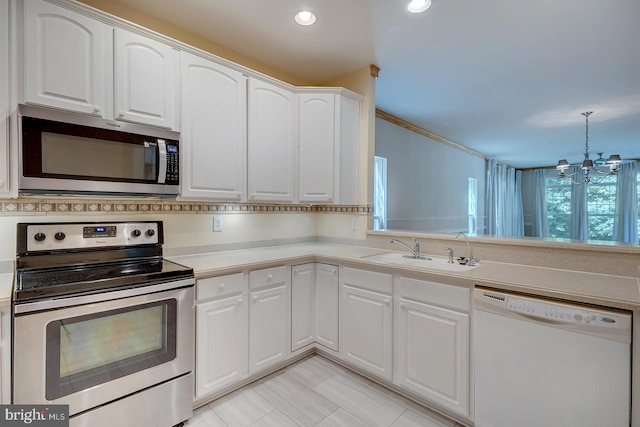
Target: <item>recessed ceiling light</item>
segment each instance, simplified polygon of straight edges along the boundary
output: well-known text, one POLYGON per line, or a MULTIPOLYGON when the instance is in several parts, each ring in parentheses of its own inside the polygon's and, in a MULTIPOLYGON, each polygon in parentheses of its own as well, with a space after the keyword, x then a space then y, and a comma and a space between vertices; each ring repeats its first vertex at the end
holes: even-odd
POLYGON ((295 21, 299 24, 305 26, 313 25, 316 21, 317 20, 317 16, 312 12, 308 10, 304 10, 299 12, 295 15, 295 21))
POLYGON ((407 4, 406 9, 408 12, 413 13, 420 13, 426 11, 430 7, 432 3, 431 0, 410 0, 407 4))

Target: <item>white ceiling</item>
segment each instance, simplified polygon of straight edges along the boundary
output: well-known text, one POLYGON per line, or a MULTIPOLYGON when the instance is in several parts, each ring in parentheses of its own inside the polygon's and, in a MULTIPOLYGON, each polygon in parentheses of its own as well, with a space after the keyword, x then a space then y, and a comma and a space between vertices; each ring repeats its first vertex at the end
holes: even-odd
POLYGON ((640 0, 435 0, 428 11, 419 15, 408 15, 404 9, 404 0, 119 0, 128 5, 306 80, 319 84, 372 63, 382 68, 376 87, 378 108, 450 140, 517 167, 551 166, 563 157, 574 163, 582 160, 585 138, 583 111, 595 111, 590 118, 589 137, 591 152, 618 153, 624 158, 640 158, 640 0), (314 27, 300 27, 293 22, 293 15, 302 5, 317 11, 318 21, 314 27))

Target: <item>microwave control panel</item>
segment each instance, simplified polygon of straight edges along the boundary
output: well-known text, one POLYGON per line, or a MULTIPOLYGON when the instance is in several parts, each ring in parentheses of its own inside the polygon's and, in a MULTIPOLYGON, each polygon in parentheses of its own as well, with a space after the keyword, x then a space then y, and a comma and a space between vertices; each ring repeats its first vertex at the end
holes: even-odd
POLYGON ((179 166, 178 145, 171 143, 167 143, 167 164, 166 183, 175 185, 179 184, 179 166))

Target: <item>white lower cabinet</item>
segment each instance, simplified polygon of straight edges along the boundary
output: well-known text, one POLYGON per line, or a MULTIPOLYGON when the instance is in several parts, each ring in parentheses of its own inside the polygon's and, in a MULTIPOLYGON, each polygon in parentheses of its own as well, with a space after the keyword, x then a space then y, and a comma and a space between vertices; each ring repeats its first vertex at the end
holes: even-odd
POLYGON ((248 329, 247 325, 248 305, 245 297, 241 295, 196 306, 198 352, 196 356, 197 366, 196 397, 202 396, 223 386, 231 383, 247 372, 248 341, 247 336, 248 329))
POLYGON ((315 342, 315 302, 316 284, 315 277, 316 267, 315 263, 309 263, 307 264, 292 266, 291 302, 291 351, 295 351, 315 342))
POLYGON ((242 378, 248 371, 248 301, 243 273, 238 273, 230 275, 198 280, 197 288, 196 321, 196 387, 195 396, 198 398, 213 392, 242 378), (212 301, 201 303, 212 298, 219 298, 212 301))
POLYGON ((320 263, 308 263, 292 267, 292 276, 291 293, 292 297, 291 312, 291 348, 292 352, 314 343, 319 344, 331 350, 338 352, 338 317, 339 295, 338 266, 320 263))
POLYGON ((338 266, 334 265, 317 263, 315 271, 315 342, 335 352, 339 351, 339 273, 338 266))
POLYGON ((263 369, 286 359, 290 352, 289 348, 290 326, 290 304, 289 300, 290 276, 288 267, 276 267, 249 272, 250 299, 249 318, 249 347, 250 351, 249 366, 250 373, 263 369))
POLYGON ((11 306, 9 305, 0 308, 0 404, 11 404, 11 321, 11 306))
POLYGON ((394 383, 465 417, 469 417, 469 367, 470 363, 469 346, 469 310, 470 298, 469 289, 413 279, 399 278, 400 297, 396 303, 394 356, 395 368, 394 383))
POLYGON ((340 302, 340 354, 344 360, 375 375, 388 380, 392 380, 392 329, 393 319, 392 294, 393 284, 392 275, 349 268, 343 268, 340 274, 341 297, 340 302))

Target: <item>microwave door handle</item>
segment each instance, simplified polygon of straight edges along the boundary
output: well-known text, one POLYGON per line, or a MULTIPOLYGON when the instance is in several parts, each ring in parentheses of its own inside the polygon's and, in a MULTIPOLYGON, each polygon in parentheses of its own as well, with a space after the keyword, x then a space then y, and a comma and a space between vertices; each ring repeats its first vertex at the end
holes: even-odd
POLYGON ((158 170, 158 175, 157 182, 160 184, 164 184, 166 179, 167 171, 167 157, 166 142, 162 139, 158 139, 158 157, 159 161, 158 170))

